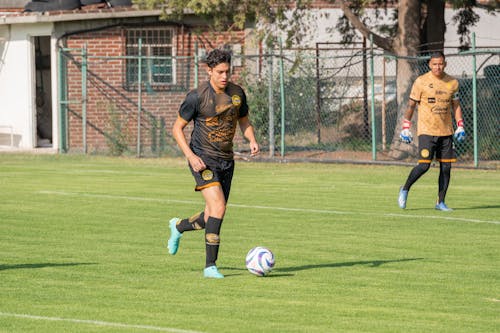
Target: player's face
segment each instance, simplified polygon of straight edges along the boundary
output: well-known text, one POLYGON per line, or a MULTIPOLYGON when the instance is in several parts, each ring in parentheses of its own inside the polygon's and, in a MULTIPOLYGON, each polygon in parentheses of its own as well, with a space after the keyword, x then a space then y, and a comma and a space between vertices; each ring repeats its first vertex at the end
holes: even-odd
POLYGON ((221 63, 213 67, 208 69, 208 73, 210 76, 210 82, 212 86, 217 92, 221 92, 225 89, 228 84, 230 75, 230 63, 221 63))
POLYGON ((444 72, 444 68, 446 67, 446 63, 444 59, 445 58, 440 57, 438 58, 431 58, 429 62, 429 66, 433 75, 437 76, 435 77, 440 77, 442 76, 444 72))

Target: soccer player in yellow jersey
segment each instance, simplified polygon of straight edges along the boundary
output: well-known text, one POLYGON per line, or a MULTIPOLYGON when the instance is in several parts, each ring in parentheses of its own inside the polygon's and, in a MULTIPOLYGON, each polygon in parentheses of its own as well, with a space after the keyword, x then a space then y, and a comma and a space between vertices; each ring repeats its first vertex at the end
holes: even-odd
POLYGON ((457 161, 453 145, 453 134, 458 142, 462 142, 465 138, 464 123, 458 95, 458 81, 444 72, 446 65, 444 53, 436 52, 431 55, 429 62, 430 71, 418 77, 413 84, 407 109, 404 116, 402 131, 400 135, 401 140, 407 143, 411 143, 413 138, 410 131, 411 121, 415 108, 418 103, 418 117, 417 128, 419 157, 418 164, 411 171, 404 185, 400 188, 398 202, 399 208, 406 208, 408 193, 412 185, 427 171, 434 156, 440 163, 440 168, 438 186, 438 197, 435 209, 442 211, 453 211, 445 203, 445 197, 449 185, 451 172, 451 163, 457 161), (453 131, 452 111, 458 128, 453 131))

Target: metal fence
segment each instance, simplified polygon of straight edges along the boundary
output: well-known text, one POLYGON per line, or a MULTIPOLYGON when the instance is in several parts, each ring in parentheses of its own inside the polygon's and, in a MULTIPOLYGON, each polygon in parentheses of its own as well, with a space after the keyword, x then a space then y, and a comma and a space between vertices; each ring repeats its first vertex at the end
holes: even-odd
MULTIPOLYGON (((315 49, 307 50, 274 49, 258 55, 234 56, 235 62, 241 63, 232 78, 247 91, 252 121, 263 150, 262 158, 313 161, 414 162, 416 146, 402 147, 406 154, 394 154, 402 148, 398 138, 402 111, 406 108, 409 91, 398 91, 398 80, 405 80, 411 83, 417 76, 428 71, 426 57, 404 59, 412 66, 411 75, 398 79, 398 64, 401 59, 373 49, 356 46, 349 48, 319 43, 315 49)), ((100 134, 111 143, 107 148, 122 147, 117 153, 130 152, 139 156, 162 156, 178 152, 170 133, 169 119, 175 119, 175 113, 185 93, 203 79, 204 71, 200 68, 196 57, 145 57, 141 55, 125 57, 94 57, 81 50, 60 50, 60 61, 61 151, 70 151, 76 149, 71 137, 82 137, 80 149, 87 153, 85 133, 89 127, 96 132, 87 116, 89 105, 86 86, 98 83, 103 87, 98 90, 111 102, 101 113, 106 113, 107 126, 101 126, 100 134), (149 81, 142 82, 143 70, 153 75, 155 70, 146 64, 179 69, 177 82, 182 82, 175 91, 152 88, 149 81), (139 83, 125 87, 123 83, 109 82, 92 69, 94 64, 103 62, 116 63, 115 71, 125 71, 124 62, 138 62, 137 73, 118 73, 120 78, 135 77, 139 83), (171 98, 176 104, 169 108, 157 104, 163 95, 178 93, 177 100, 171 98), (70 89, 70 82, 75 82, 74 68, 81 74, 81 90, 70 89), (70 129, 69 120, 81 122, 82 133, 75 134, 70 129), (161 66, 162 60, 169 66, 161 66)), ((460 163, 475 166, 500 159, 500 49, 481 50, 475 49, 464 53, 448 54, 446 72, 460 80, 460 95, 467 135, 465 142, 456 146, 460 163)), ((235 149, 244 152, 247 146, 240 137, 236 142, 235 149)), ((94 102, 91 108, 100 108, 99 103, 94 102)))

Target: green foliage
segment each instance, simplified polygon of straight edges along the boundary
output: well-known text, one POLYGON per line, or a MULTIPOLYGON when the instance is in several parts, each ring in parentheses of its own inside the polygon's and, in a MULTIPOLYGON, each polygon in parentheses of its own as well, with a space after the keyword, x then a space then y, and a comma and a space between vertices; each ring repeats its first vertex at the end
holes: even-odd
MULTIPOLYGON (((401 2, 390 0, 382 0, 370 1, 357 0, 349 2, 349 7, 353 13, 361 19, 366 24, 367 17, 364 10, 367 8, 375 8, 375 21, 369 24, 370 28, 391 39, 395 37, 397 30, 397 11, 399 5, 408 6, 407 2, 418 2, 424 21, 427 17, 437 14, 432 11, 426 10, 426 1, 412 0, 401 2), (393 24, 380 24, 379 20, 381 12, 387 13, 387 9, 391 6, 396 6, 396 11, 393 12, 392 19, 393 24)), ((460 47, 462 50, 470 48, 470 28, 478 22, 480 18, 478 14, 474 12, 474 8, 479 6, 476 0, 449 0, 445 1, 458 11, 452 18, 453 23, 457 25, 457 32, 460 37, 460 47)), ((348 44, 356 40, 357 36, 354 31, 354 26, 344 14, 337 23, 336 27, 343 37, 342 42, 348 44)), ((419 36, 422 42, 424 32, 423 31, 409 31, 408 33, 419 36)), ((489 11, 493 12, 495 8, 494 4, 490 5, 481 5, 482 8, 486 7, 489 11)), ((444 36, 440 36, 436 40, 444 39, 444 36)))
POLYGON ((248 25, 255 25, 258 21, 259 25, 260 35, 262 39, 266 38, 266 42, 271 42, 275 39, 268 35, 272 31, 271 27, 275 25, 288 32, 288 42, 301 37, 304 26, 301 19, 304 15, 304 11, 310 6, 311 0, 301 0, 297 1, 287 0, 192 0, 187 1, 183 0, 134 0, 134 2, 142 8, 162 8, 164 13, 163 18, 167 20, 172 20, 176 21, 181 20, 187 15, 193 14, 203 18, 210 22, 213 29, 219 31, 241 30, 248 25), (285 15, 286 12, 291 12, 290 16, 285 15))
POLYGON ((106 135, 106 141, 108 145, 109 153, 112 156, 120 156, 128 150, 128 146, 129 136, 128 130, 127 121, 113 103, 107 104, 107 111, 109 119, 109 131, 106 135))

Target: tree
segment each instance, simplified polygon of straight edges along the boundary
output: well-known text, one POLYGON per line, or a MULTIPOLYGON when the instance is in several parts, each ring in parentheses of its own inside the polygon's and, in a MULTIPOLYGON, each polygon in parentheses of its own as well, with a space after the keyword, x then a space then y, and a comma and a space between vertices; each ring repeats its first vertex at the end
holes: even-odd
MULTIPOLYGON (((482 4, 475 0, 366 0, 354 0, 352 1, 337 1, 345 15, 338 22, 337 27, 343 34, 345 43, 351 42, 355 36, 353 29, 357 30, 366 38, 372 36, 375 44, 389 53, 399 56, 397 66, 397 99, 399 107, 397 127, 391 148, 394 158, 403 158, 408 152, 416 150, 414 146, 400 145, 398 138, 400 122, 405 108, 405 96, 407 96, 413 80, 418 73, 416 63, 404 57, 412 57, 435 50, 442 50, 444 45, 445 23, 444 16, 446 3, 459 10, 453 19, 458 25, 458 31, 463 48, 468 48, 469 40, 469 27, 477 23, 479 17, 474 11, 474 7, 481 7, 493 11, 497 9, 496 0, 492 0, 482 4), (392 25, 378 25, 378 30, 368 27, 364 21, 364 10, 369 7, 379 10, 391 7, 396 9, 397 18, 392 25)), ((138 5, 149 8, 156 8, 160 7, 164 9, 164 18, 173 19, 180 19, 188 12, 213 21, 212 27, 217 30, 241 29, 249 22, 259 22, 261 37, 267 36, 266 42, 273 43, 273 35, 268 33, 274 27, 286 32, 288 44, 299 43, 307 29, 307 21, 305 13, 312 4, 311 0, 160 0, 134 0, 138 5)), ((325 0, 331 2, 336 0, 325 0)))
MULTIPOLYGON (((365 1, 357 0, 348 2, 341 1, 340 6, 345 14, 337 26, 344 34, 344 42, 349 42, 353 35, 350 28, 354 28, 367 38, 371 35, 375 44, 389 53, 399 56, 397 66, 397 100, 399 108, 397 126, 401 123, 405 108, 404 98, 408 95, 413 80, 418 73, 417 68, 417 63, 406 58, 437 50, 442 51, 444 46, 445 22, 444 16, 446 3, 451 4, 457 11, 453 18, 454 23, 458 23, 458 30, 462 49, 468 49, 470 41, 470 32, 469 27, 476 24, 480 17, 473 11, 474 7, 483 7, 491 11, 495 10, 495 5, 480 5, 476 0, 456 0, 452 1, 436 0, 404 0, 398 1, 386 0, 365 1), (396 6, 397 12, 396 26, 385 28, 386 36, 377 33, 363 22, 363 11, 368 5, 376 9, 385 8, 389 5, 396 6)), ((391 148, 393 158, 402 158, 410 151, 415 151, 415 146, 402 145, 398 139, 399 131, 399 126, 394 132, 391 148)))

